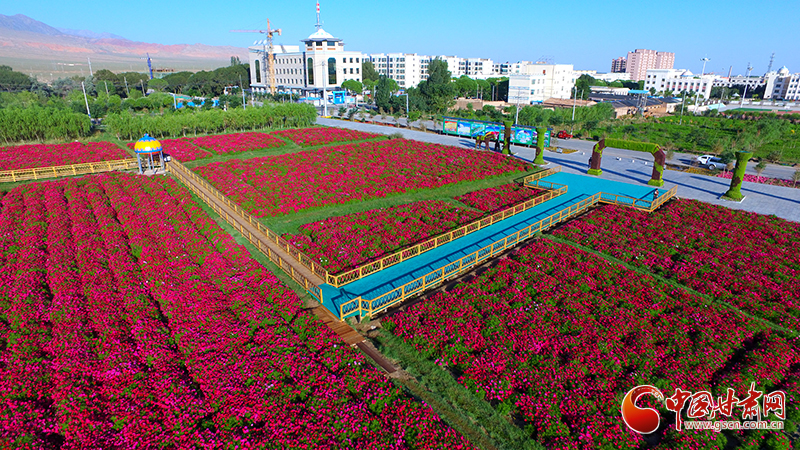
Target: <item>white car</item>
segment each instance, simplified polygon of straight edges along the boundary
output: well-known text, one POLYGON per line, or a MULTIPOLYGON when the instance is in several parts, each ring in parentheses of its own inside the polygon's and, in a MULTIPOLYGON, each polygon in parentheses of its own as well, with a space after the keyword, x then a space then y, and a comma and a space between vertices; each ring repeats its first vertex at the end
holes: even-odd
POLYGON ((702 155, 696 158, 696 160, 701 166, 706 168, 710 170, 722 169, 726 166, 721 159, 713 155, 702 155))

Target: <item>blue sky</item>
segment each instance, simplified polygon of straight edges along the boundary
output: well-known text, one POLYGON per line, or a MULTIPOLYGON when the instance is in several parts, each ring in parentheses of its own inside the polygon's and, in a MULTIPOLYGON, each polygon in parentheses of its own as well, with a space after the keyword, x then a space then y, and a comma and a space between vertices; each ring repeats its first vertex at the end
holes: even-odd
MULTIPOLYGON (((676 67, 701 72, 703 56, 711 58, 705 69, 725 75, 732 64, 734 74, 744 73, 749 61, 757 75, 766 70, 771 52, 776 52, 775 67, 787 66, 792 72, 800 72, 800 56, 797 31, 800 27, 800 0, 727 1, 685 0, 627 2, 615 0, 601 2, 569 0, 534 2, 515 0, 463 0, 459 1, 411 0, 400 2, 349 0, 321 0, 322 17, 326 31, 344 40, 348 50, 367 52, 401 52, 456 55, 464 57, 487 57, 499 61, 537 60, 547 58, 559 63, 573 63, 576 69, 608 71, 612 59, 638 47, 676 53, 676 67)), ((0 7, 0 13, 10 15, 21 13, 56 27, 115 33, 132 40, 167 44, 194 43, 241 46, 250 45, 259 36, 231 33, 231 29, 264 28, 268 16, 275 27, 285 30, 278 42, 295 45, 314 31, 315 1, 238 0, 234 2, 141 0, 136 2, 91 2, 83 0, 27 0, 0 7)))

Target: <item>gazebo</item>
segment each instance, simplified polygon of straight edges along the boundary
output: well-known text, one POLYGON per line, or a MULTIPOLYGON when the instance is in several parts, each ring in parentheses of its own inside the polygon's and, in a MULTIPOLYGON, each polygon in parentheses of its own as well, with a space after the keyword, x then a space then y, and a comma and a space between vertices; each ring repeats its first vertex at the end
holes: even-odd
POLYGON ((150 171, 154 171, 154 155, 158 155, 158 166, 159 170, 165 170, 163 150, 161 143, 147 134, 145 134, 141 139, 137 141, 134 147, 134 150, 136 154, 139 168, 139 174, 143 174, 144 172, 142 168, 142 156, 145 156, 150 171))

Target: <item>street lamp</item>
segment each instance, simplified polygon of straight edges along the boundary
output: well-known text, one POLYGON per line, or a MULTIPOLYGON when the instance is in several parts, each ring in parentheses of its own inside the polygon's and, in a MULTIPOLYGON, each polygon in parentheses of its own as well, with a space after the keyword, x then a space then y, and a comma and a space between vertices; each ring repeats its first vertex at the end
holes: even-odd
POLYGON ((750 75, 753 68, 750 63, 748 61, 748 65, 747 70, 748 68, 747 78, 745 82, 745 89, 740 101, 740 107, 742 107, 750 81, 750 75))

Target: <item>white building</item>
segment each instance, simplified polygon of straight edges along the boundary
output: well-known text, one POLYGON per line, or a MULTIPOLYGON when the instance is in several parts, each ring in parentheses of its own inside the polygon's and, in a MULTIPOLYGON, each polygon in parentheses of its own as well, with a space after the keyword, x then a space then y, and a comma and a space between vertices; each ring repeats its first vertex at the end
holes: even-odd
POLYGON ((372 62, 379 75, 383 75, 395 80, 400 88, 416 87, 422 81, 427 80, 428 76, 428 65, 431 59, 429 56, 419 55, 415 53, 391 53, 387 54, 370 54, 365 57, 372 62))
POLYGON ((534 103, 540 103, 550 98, 546 94, 546 81, 547 77, 543 74, 535 74, 518 73, 514 74, 509 74, 509 83, 508 102, 514 104, 526 105, 534 103))
POLYGON ((800 100, 800 73, 791 74, 785 66, 777 72, 769 72, 763 77, 766 85, 764 95, 764 99, 800 100))
POLYGON ((522 74, 536 76, 538 77, 531 79, 532 84, 540 75, 544 79, 543 83, 544 87, 543 97, 542 101, 550 98, 565 99, 571 98, 571 92, 577 79, 577 74, 571 64, 553 64, 531 63, 524 61, 510 65, 510 74, 522 74))
POLYGON ((479 58, 467 58, 464 60, 465 64, 465 74, 472 79, 484 79, 494 77, 494 64, 491 59, 479 58))
MULTIPOLYGON (((288 92, 306 95, 311 92, 319 93, 323 90, 333 90, 349 79, 362 81, 361 71, 363 56, 361 52, 346 51, 342 40, 334 37, 317 25, 317 31, 302 41, 302 47, 294 46, 274 45, 273 51, 275 59, 275 75, 276 89, 281 92, 288 92)), ((265 53, 266 45, 262 40, 249 48, 249 53, 252 89, 256 92, 269 92, 269 75, 267 70, 265 53)))
POLYGON ((698 93, 705 98, 709 98, 717 76, 709 74, 698 76, 687 70, 663 69, 650 69, 646 72, 644 88, 646 91, 654 88, 656 92, 662 92, 670 90, 675 94, 685 92, 688 94, 693 94, 698 93))

